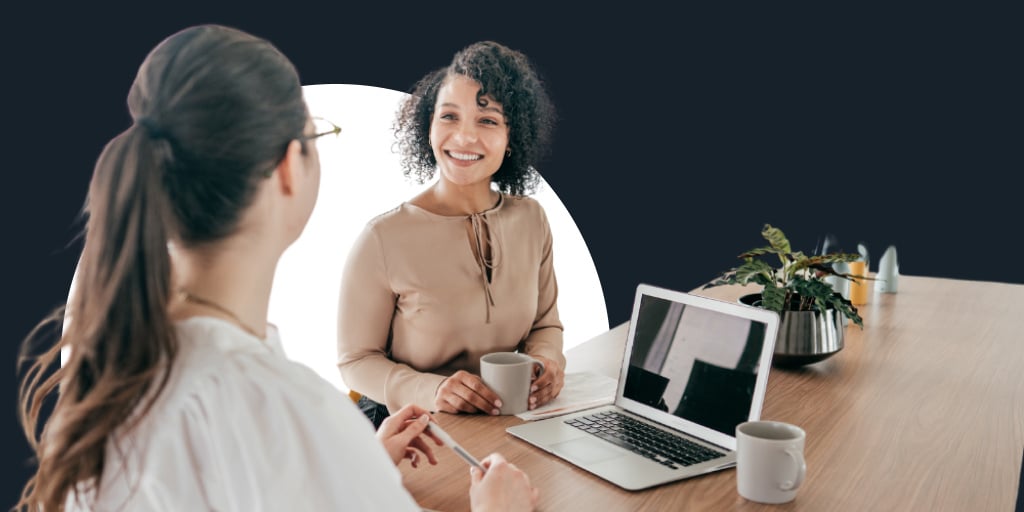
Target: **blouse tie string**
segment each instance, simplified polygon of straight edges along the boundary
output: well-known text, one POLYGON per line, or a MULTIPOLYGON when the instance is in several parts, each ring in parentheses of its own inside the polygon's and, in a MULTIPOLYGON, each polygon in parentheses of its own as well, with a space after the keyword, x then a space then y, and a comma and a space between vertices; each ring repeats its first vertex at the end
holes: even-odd
POLYGON ((498 255, 500 251, 497 242, 498 237, 494 236, 492 227, 485 213, 474 213, 469 217, 473 231, 477 262, 480 269, 482 282, 485 294, 486 322, 490 324, 491 316, 491 309, 494 304, 488 270, 493 277, 493 270, 498 266, 498 255), (490 256, 485 255, 484 236, 488 238, 486 246, 490 248, 490 256))

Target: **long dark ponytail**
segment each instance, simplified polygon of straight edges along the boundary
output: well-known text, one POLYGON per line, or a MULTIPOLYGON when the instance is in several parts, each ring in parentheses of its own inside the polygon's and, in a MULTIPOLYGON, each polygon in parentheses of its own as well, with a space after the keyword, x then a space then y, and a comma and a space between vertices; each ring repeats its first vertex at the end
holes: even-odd
MULTIPOLYGON (((72 299, 66 310, 69 322, 57 343, 40 355, 24 359, 35 359, 23 378, 20 395, 22 425, 36 453, 38 470, 25 486, 18 508, 61 510, 70 493, 98 488, 108 439, 116 432, 130 429, 146 414, 166 384, 178 349, 167 307, 173 294, 168 242, 192 246, 215 241, 233 233, 244 210, 251 203, 260 182, 284 155, 288 143, 300 136, 307 117, 298 76, 290 62, 268 42, 235 29, 210 25, 188 28, 164 40, 145 58, 127 99, 134 124, 107 144, 96 164, 87 199, 85 242, 72 299), (59 388, 52 416, 36 437, 44 400, 59 388), (63 367, 48 375, 64 347, 70 351, 63 367)), ((27 351, 45 323, 59 317, 59 312, 39 325, 24 345, 27 351)))

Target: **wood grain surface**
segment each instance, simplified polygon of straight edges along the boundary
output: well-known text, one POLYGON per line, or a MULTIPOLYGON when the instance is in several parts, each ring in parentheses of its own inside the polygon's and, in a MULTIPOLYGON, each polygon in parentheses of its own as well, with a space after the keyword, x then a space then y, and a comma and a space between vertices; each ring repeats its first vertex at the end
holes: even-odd
MULTIPOLYGON (((771 369, 762 419, 792 422, 806 430, 807 476, 794 501, 784 505, 762 505, 744 500, 736 491, 735 468, 638 492, 625 491, 505 433, 504 428, 523 422, 517 418, 438 414, 438 421, 478 459, 496 451, 527 472, 541 491, 540 511, 691 510, 844 510, 1009 511, 1015 504, 1024 440, 1024 285, 901 276, 898 294, 869 294, 868 303, 859 308, 866 327, 847 326, 844 350, 831 358, 798 370, 771 369)), ((468 511, 469 466, 447 449, 438 449, 439 466, 401 467, 406 486, 424 508, 448 511, 468 511)), ((626 328, 622 325, 567 352, 568 371, 590 369, 617 376, 626 328)), ((731 301, 753 290, 736 287, 719 287, 693 292, 731 301)))

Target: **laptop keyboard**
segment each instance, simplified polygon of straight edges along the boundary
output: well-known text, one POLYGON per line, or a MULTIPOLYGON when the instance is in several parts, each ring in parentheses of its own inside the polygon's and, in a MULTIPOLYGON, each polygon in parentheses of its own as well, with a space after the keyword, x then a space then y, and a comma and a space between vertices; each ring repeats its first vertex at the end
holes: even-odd
POLYGON ((671 469, 693 465, 723 456, 723 453, 712 450, 686 439, 649 425, 614 411, 605 411, 589 415, 563 421, 569 425, 575 427, 655 461, 671 469))

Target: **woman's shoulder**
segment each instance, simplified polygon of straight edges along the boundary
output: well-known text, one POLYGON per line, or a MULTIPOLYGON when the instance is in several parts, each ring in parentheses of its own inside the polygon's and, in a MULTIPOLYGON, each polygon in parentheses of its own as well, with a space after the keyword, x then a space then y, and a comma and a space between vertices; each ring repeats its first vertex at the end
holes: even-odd
POLYGON ((366 223, 366 229, 374 229, 380 226, 386 226, 398 222, 402 222, 408 215, 407 209, 404 202, 389 209, 370 218, 366 223))
POLYGON ((266 408, 290 403, 299 404, 304 401, 321 401, 323 397, 341 393, 309 368, 286 358, 276 328, 270 326, 266 339, 261 340, 248 334, 223 320, 207 317, 195 317, 176 323, 179 351, 168 386, 167 407, 173 415, 176 408, 199 405, 205 408, 214 407, 223 412, 233 409, 232 414, 265 414, 266 408))
POLYGON ((407 229, 412 226, 418 226, 425 223, 431 224, 447 218, 435 214, 424 208, 416 205, 412 202, 406 201, 392 208, 373 217, 367 221, 365 229, 369 231, 386 232, 386 231, 407 229))
POLYGON ((543 207, 537 199, 529 196, 521 196, 506 194, 504 197, 504 203, 503 207, 512 210, 520 210, 534 212, 543 212, 543 207))
POLYGON ((501 209, 507 217, 521 218, 525 222, 531 224, 547 224, 547 217, 543 207, 537 199, 527 196, 523 196, 505 195, 502 207, 501 209))
POLYGON ((401 491, 393 465, 374 440, 372 427, 347 396, 307 367, 287 359, 273 347, 277 333, 268 336, 271 347, 218 319, 195 318, 177 323, 179 353, 167 385, 149 411, 133 429, 122 434, 109 452, 112 472, 104 471, 104 484, 108 499, 137 500, 155 492, 173 504, 202 500, 205 508, 281 510, 292 502, 350 504, 370 498, 348 484, 358 482, 360 470, 350 461, 360 461, 379 477, 390 474, 388 491, 401 491), (129 492, 133 485, 146 490, 142 495, 129 492))

